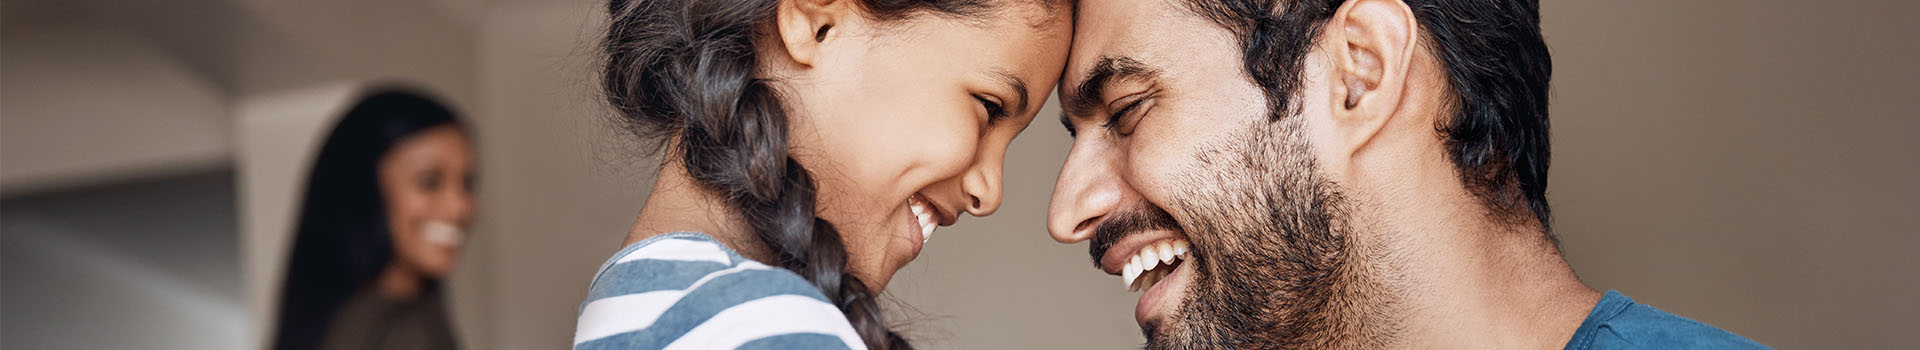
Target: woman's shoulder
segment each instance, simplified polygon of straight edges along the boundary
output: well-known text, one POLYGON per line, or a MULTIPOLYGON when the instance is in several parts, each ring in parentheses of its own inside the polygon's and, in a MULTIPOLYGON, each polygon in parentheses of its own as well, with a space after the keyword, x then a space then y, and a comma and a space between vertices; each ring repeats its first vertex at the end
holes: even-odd
POLYGON ((619 348, 733 348, 771 342, 787 349, 793 342, 831 344, 828 348, 859 348, 860 340, 839 310, 809 282, 794 273, 745 258, 711 237, 696 233, 672 233, 655 236, 628 246, 609 258, 597 274, 582 308, 576 331, 575 349, 619 348))

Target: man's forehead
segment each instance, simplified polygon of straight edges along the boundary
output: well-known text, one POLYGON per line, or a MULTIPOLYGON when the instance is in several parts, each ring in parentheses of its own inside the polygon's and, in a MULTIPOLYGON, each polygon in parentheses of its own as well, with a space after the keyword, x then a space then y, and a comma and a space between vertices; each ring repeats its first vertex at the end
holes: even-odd
MULTIPOLYGON (((1136 1, 1081 1, 1075 16, 1073 30, 1073 39, 1069 51, 1068 78, 1077 78, 1075 73, 1083 73, 1093 57, 1117 44, 1129 41, 1130 27, 1142 24, 1129 8, 1136 6, 1136 1)), ((1145 0, 1139 3, 1158 0, 1145 0)))
POLYGON ((1082 83, 1104 58, 1131 57, 1138 61, 1151 61, 1141 55, 1149 54, 1143 48, 1152 46, 1156 40, 1178 40, 1174 38, 1157 37, 1155 33, 1166 33, 1154 28, 1164 24, 1169 11, 1176 11, 1180 9, 1175 2, 1184 0, 1126 0, 1122 1, 1084 1, 1079 4, 1074 31, 1074 38, 1070 51, 1068 63, 1060 87, 1062 96, 1081 93, 1072 89, 1082 83))

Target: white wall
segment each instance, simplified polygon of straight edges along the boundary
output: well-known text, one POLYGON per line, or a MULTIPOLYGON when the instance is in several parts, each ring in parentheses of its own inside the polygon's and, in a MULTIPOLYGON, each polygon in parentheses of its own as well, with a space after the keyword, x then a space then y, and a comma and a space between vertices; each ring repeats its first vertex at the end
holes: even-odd
POLYGON ((8 4, 0 19, 0 134, 0 217, 1 302, 0 347, 42 349, 144 348, 149 349, 239 349, 251 328, 239 285, 232 175, 228 161, 232 151, 227 101, 216 84, 140 36, 76 8, 57 3, 8 4))
POLYGON ((71 7, 48 4, 6 12, 0 26, 0 95, 0 195, 13 195, 91 183, 119 181, 156 173, 181 173, 222 168, 231 154, 230 123, 223 94, 214 83, 139 37, 71 7))

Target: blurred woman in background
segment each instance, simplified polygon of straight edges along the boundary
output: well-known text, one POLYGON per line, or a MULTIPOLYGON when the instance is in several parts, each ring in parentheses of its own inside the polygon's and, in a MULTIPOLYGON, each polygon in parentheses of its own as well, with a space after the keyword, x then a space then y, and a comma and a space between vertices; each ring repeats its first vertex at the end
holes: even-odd
POLYGON ((280 299, 278 329, 272 346, 276 349, 449 349, 457 347, 439 285, 457 265, 461 246, 473 217, 474 155, 467 129, 451 110, 421 94, 398 89, 383 89, 366 96, 341 119, 328 136, 313 165, 280 299))

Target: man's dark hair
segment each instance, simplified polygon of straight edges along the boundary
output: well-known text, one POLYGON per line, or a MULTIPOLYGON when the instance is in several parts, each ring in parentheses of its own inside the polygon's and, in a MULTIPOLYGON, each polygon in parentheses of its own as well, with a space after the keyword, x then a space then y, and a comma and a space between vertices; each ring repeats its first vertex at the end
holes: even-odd
MULTIPOLYGON (((1449 79, 1452 115, 1435 127, 1445 139, 1450 157, 1463 181, 1495 214, 1520 221, 1522 203, 1549 233, 1551 213, 1545 196, 1550 152, 1548 106, 1551 60, 1539 26, 1538 0, 1404 0, 1419 21, 1423 39, 1442 63, 1449 79)), ((1234 32, 1242 43, 1245 68, 1253 82, 1265 91, 1274 121, 1295 114, 1299 107, 1290 100, 1300 87, 1303 61, 1317 39, 1321 28, 1345 0, 1189 0, 1190 9, 1234 32)))

